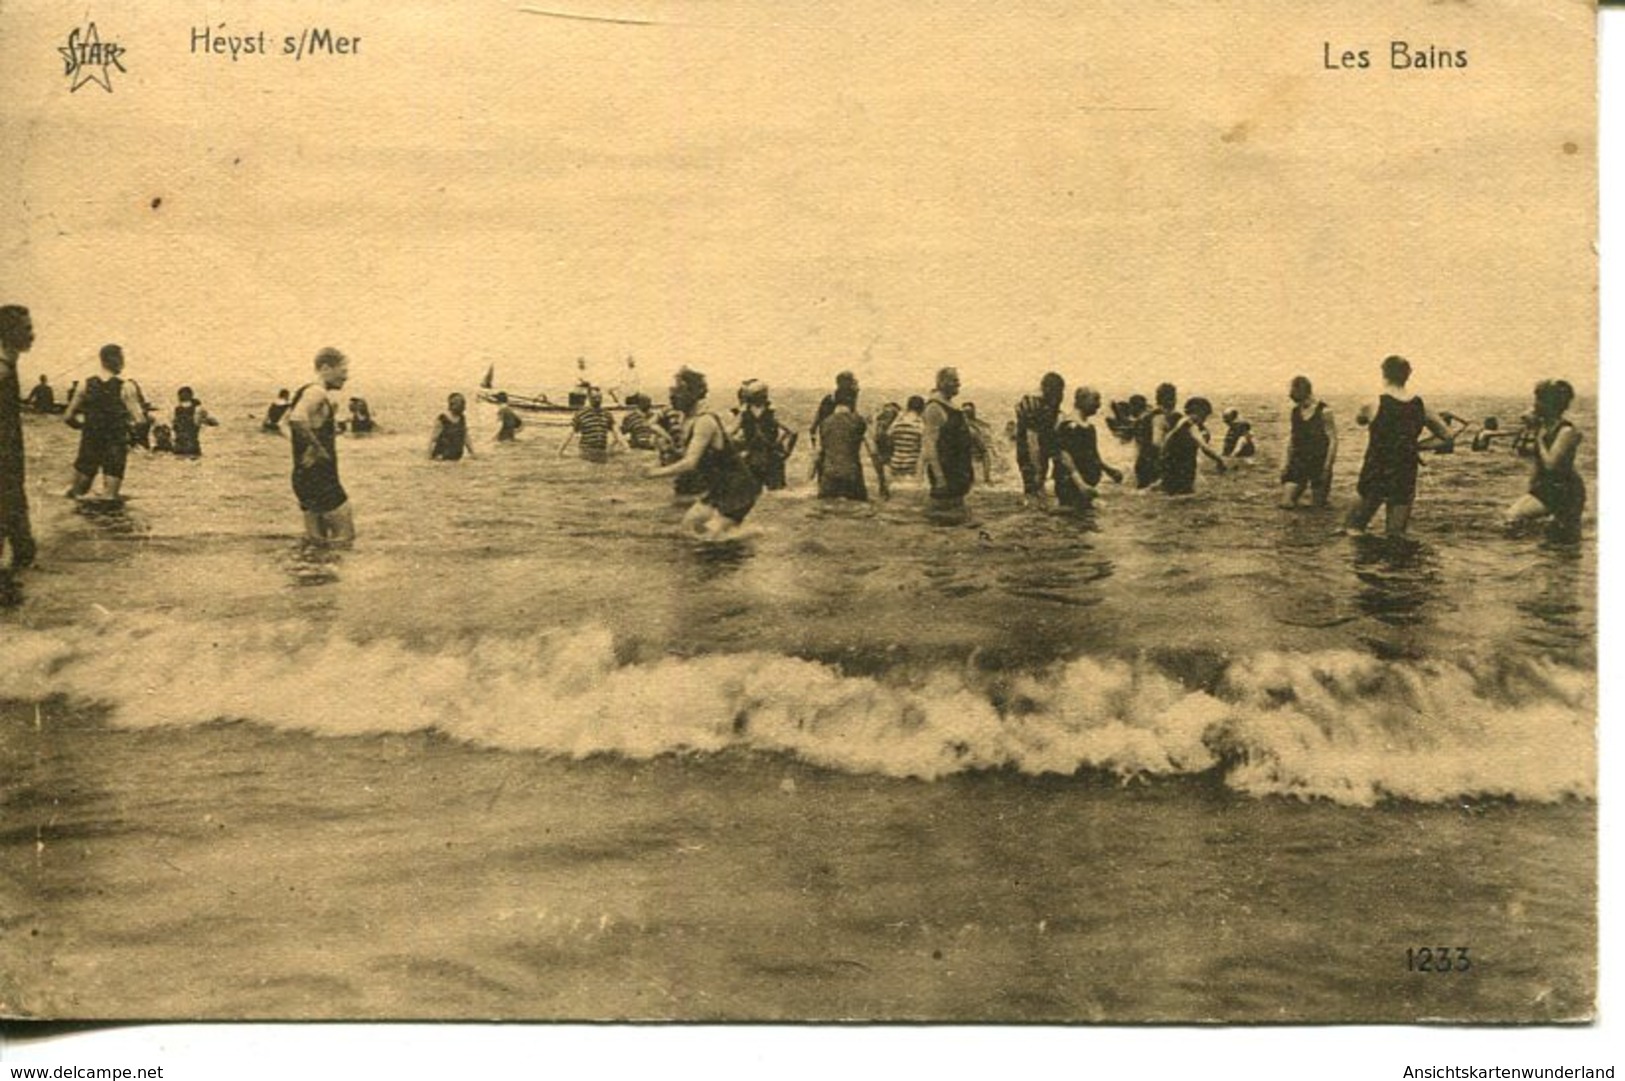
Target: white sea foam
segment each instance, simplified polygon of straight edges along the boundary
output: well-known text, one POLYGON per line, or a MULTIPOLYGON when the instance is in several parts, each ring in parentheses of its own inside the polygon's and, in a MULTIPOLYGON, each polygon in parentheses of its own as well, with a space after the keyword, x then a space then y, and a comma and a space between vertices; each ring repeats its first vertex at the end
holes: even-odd
POLYGON ((633 758, 742 749, 785 754, 834 770, 926 779, 989 767, 1062 776, 1093 769, 1125 779, 1213 772, 1235 791, 1370 805, 1388 797, 1433 802, 1476 795, 1544 801, 1595 797, 1595 679, 1546 661, 1472 657, 1423 662, 1390 662, 1352 651, 1268 652, 1232 659, 1202 687, 1185 686, 1162 661, 1084 656, 1030 673, 994 674, 956 665, 877 677, 846 675, 830 664, 769 653, 733 653, 622 664, 611 631, 595 624, 529 637, 459 639, 428 648, 385 637, 362 641, 294 622, 254 627, 213 626, 201 641, 198 626, 167 616, 128 616, 53 630, 9 634, 0 696, 31 701, 55 695, 108 708, 110 723, 123 727, 178 727, 232 718, 333 737, 432 729, 469 744, 574 757, 608 753, 633 758))

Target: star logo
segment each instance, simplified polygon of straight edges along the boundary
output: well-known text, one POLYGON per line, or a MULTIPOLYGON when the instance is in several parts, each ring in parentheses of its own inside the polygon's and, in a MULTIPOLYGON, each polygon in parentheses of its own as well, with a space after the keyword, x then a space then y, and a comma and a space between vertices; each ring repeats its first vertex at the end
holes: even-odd
POLYGON ((127 72, 121 60, 125 50, 117 43, 101 41, 95 22, 88 22, 85 27, 73 29, 69 34, 66 45, 57 49, 64 59, 64 75, 71 79, 70 92, 75 92, 88 83, 96 83, 108 92, 112 92, 111 71, 116 68, 121 73, 127 72))

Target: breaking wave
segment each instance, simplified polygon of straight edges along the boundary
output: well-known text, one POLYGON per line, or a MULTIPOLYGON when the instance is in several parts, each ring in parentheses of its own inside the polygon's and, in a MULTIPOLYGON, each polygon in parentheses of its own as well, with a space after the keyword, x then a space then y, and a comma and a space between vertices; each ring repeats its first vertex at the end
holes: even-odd
POLYGON ((1352 651, 1266 652, 1222 658, 1085 656, 1016 674, 948 664, 859 676, 820 661, 760 652, 625 661, 609 629, 590 625, 523 638, 492 636, 425 645, 387 638, 360 640, 298 622, 208 630, 164 616, 110 616, 98 624, 11 633, 0 697, 39 701, 53 696, 106 709, 110 725, 132 728, 180 727, 233 719, 336 737, 429 730, 475 745, 569 757, 617 755, 632 759, 741 750, 788 755, 832 770, 930 780, 965 771, 1006 769, 1034 775, 1100 772, 1126 780, 1210 773, 1235 792, 1370 805, 1386 799, 1438 802, 1465 797, 1500 797, 1539 802, 1595 797, 1595 676, 1545 660, 1491 655, 1399 662, 1352 651))

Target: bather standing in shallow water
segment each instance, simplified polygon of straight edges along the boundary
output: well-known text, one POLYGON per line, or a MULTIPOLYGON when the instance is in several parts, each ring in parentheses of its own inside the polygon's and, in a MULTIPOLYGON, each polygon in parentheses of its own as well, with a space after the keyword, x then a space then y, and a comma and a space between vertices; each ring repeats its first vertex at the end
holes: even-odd
POLYGON ((834 408, 821 424, 818 436, 815 467, 819 498, 867 501, 869 497, 861 460, 867 455, 875 474, 878 488, 883 497, 889 496, 884 467, 868 434, 866 421, 855 413, 858 395, 856 387, 838 387, 833 396, 834 408))
POLYGON ((1098 432, 1091 418, 1101 410, 1102 396, 1090 387, 1077 387, 1074 396, 1074 413, 1061 419, 1057 427, 1054 490, 1059 506, 1071 509, 1083 509, 1089 506, 1102 476, 1109 476, 1116 483, 1122 484, 1124 473, 1106 464, 1101 458, 1098 447, 1098 432))
POLYGON ((1407 359, 1396 355, 1385 358, 1382 364, 1384 385, 1376 410, 1364 409, 1357 422, 1369 425, 1369 440, 1357 488, 1361 501, 1349 518, 1348 531, 1355 533, 1364 532, 1378 508, 1386 507, 1386 535, 1396 537, 1406 534, 1416 492, 1421 432, 1431 431, 1440 445, 1454 442, 1449 430, 1438 416, 1405 387, 1412 370, 1407 359))
POLYGON ((461 460, 465 452, 471 459, 476 456, 469 430, 466 412, 466 397, 459 393, 451 393, 449 397, 446 411, 438 415, 431 438, 429 453, 431 460, 450 461, 461 460))
POLYGON ((922 434, 920 468, 928 485, 928 506, 934 514, 955 514, 964 507, 964 498, 974 484, 974 448, 972 435, 964 413, 953 403, 962 386, 956 368, 948 367, 937 372, 935 388, 922 413, 922 434))
POLYGON ((1574 390, 1566 380, 1546 380, 1535 387, 1535 414, 1538 420, 1533 473, 1528 491, 1507 509, 1506 518, 1509 526, 1549 516, 1552 538, 1567 541, 1579 540, 1587 489, 1574 464, 1582 439, 1581 432, 1564 417, 1574 398, 1574 390))
POLYGON ((1325 402, 1316 398, 1311 382, 1306 376, 1298 375, 1290 382, 1289 395, 1293 405, 1290 415, 1290 431, 1286 463, 1281 476, 1282 491, 1281 506, 1288 508, 1297 507, 1306 489, 1311 493, 1311 502, 1316 507, 1325 507, 1328 503, 1337 451, 1337 435, 1333 415, 1325 402))
POLYGON ((699 499, 685 512, 683 527, 700 539, 723 540, 735 533, 755 504, 761 492, 761 484, 749 470, 723 419, 716 414, 700 411, 709 391, 704 374, 683 367, 676 373, 670 392, 670 404, 685 417, 680 438, 685 449, 678 461, 649 470, 648 477, 677 477, 680 495, 684 490, 680 482, 689 476, 705 486, 699 499))
POLYGON ((352 511, 339 477, 336 454, 336 406, 330 393, 342 389, 348 378, 348 358, 337 349, 323 348, 313 361, 318 379, 299 388, 293 398, 287 415, 293 459, 292 486, 304 518, 307 539, 316 543, 347 546, 356 539, 352 511))

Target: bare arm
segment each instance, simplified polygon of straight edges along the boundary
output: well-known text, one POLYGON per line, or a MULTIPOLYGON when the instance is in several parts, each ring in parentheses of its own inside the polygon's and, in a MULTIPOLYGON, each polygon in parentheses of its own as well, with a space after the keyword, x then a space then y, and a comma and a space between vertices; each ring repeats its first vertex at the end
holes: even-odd
POLYGON ((1088 487, 1081 470, 1072 457, 1069 451, 1064 448, 1058 448, 1054 460, 1057 465, 1061 467, 1066 476, 1070 477, 1079 487, 1088 487))
POLYGON ((922 416, 922 438, 920 462, 922 471, 933 487, 939 487, 942 481, 940 460, 938 454, 938 440, 945 418, 942 408, 933 409, 929 402, 922 416))
POLYGON ((889 498, 889 489, 884 466, 868 430, 866 428, 863 435, 863 445, 875 474, 877 486, 883 498, 889 498))
POLYGON ((303 435, 305 447, 305 466, 311 466, 330 457, 315 435, 317 429, 321 427, 327 415, 331 415, 331 405, 324 394, 304 395, 295 408, 290 409, 287 418, 291 429, 303 435))
POLYGON ((1452 445, 1454 441, 1454 434, 1432 409, 1424 405, 1424 423, 1429 431, 1444 445, 1452 445))
POLYGON ((1100 454, 1097 442, 1093 448, 1094 459, 1098 464, 1102 474, 1111 478, 1114 483, 1121 484, 1124 479, 1124 473, 1106 462, 1100 454))
POLYGON ((682 458, 668 465, 656 467, 649 471, 648 476, 653 477, 673 476, 690 473, 697 469, 705 451, 723 431, 717 420, 707 415, 695 418, 693 422, 689 442, 682 458))
POLYGON ((1038 433, 1029 427, 1024 431, 1023 440, 1027 454, 1027 461, 1035 470, 1040 460, 1041 447, 1038 433))
MULTIPOLYGON (((1214 462, 1220 473, 1226 472, 1228 467, 1221 454, 1213 449, 1207 441, 1199 437, 1200 429, 1191 431, 1199 452, 1214 462)), ((1188 418, 1184 418, 1175 427, 1174 431, 1181 427, 1196 428, 1188 418)))
POLYGON ((75 390, 64 414, 64 423, 75 428, 81 427, 77 420, 84 410, 84 400, 86 396, 86 388, 85 383, 81 382, 79 387, 75 390))
POLYGON ((139 425, 146 421, 150 408, 146 402, 139 386, 134 380, 125 380, 121 389, 120 398, 131 424, 139 425))
POLYGON ((1550 470, 1568 470, 1573 468, 1573 463, 1581 441, 1581 436, 1578 430, 1571 426, 1561 431, 1549 449, 1537 440, 1536 445, 1542 466, 1550 470))
POLYGON ((1338 435, 1331 408, 1327 407, 1322 409, 1321 418, 1327 440, 1327 452, 1324 470, 1324 476, 1329 478, 1337 456, 1338 446, 1338 435))

